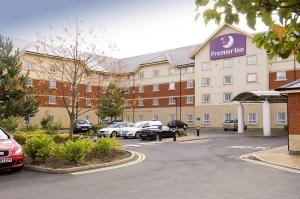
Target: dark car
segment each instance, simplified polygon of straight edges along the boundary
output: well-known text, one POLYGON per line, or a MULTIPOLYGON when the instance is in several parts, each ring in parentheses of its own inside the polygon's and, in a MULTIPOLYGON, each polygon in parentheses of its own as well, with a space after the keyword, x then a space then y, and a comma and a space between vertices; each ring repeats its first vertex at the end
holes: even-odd
POLYGON ((166 125, 170 128, 178 128, 187 129, 188 126, 189 125, 179 120, 173 120, 171 121, 166 125))
POLYGON ((171 130, 169 127, 165 126, 157 125, 155 125, 150 127, 142 129, 140 132, 140 138, 143 140, 154 140, 159 139, 159 132, 161 136, 161 138, 172 138, 174 135, 175 132, 176 136, 179 132, 171 130))
POLYGON ((92 126, 88 120, 75 120, 74 123, 74 128, 73 132, 76 133, 85 133, 89 131, 91 128, 92 130, 92 126))
POLYGON ((4 129, 0 128, 0 170, 9 169, 16 170, 20 170, 23 168, 24 164, 23 159, 24 161, 24 154, 21 145, 16 142, 11 135, 8 134, 4 129))
MULTIPOLYGON (((225 131, 230 130, 237 131, 238 129, 238 120, 225 120, 223 124, 223 127, 225 131)), ((247 128, 247 124, 246 126, 244 122, 244 130, 248 129, 247 128)))

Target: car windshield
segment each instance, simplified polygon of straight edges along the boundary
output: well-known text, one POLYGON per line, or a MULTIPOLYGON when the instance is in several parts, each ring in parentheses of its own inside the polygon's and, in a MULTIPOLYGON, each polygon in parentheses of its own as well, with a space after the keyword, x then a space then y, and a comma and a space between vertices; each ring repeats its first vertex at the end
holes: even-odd
POLYGON ((143 122, 138 122, 134 124, 134 127, 139 128, 141 128, 143 126, 143 122))
POLYGON ((76 122, 79 124, 88 124, 90 123, 86 120, 77 120, 76 122))
POLYGON ((6 134, 1 128, 0 131, 0 140, 8 140, 10 138, 8 134, 6 134))
POLYGON ((111 128, 115 128, 119 127, 121 123, 115 123, 109 126, 111 128))
POLYGON ((226 120, 225 123, 234 123, 234 120, 226 120))

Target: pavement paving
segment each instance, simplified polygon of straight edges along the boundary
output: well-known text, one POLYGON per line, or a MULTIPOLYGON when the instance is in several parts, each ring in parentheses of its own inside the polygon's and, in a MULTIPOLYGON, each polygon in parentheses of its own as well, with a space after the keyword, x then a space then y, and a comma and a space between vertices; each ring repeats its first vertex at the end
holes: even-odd
POLYGON ((16 173, 8 172, 0 172, 0 198, 21 199, 65 199, 70 198, 74 199, 93 198, 122 199, 196 199, 200 198, 209 199, 277 199, 299 199, 300 193, 300 175, 292 172, 281 170, 247 162, 240 159, 242 155, 280 146, 287 145, 287 137, 276 137, 266 138, 236 135, 218 132, 209 134, 209 139, 186 142, 175 142, 158 144, 154 142, 144 142, 134 139, 120 139, 126 149, 134 150, 145 155, 145 159, 138 164, 111 170, 99 171, 77 175, 67 174, 51 174, 28 171, 24 170, 16 173))
POLYGON ((300 171, 300 155, 290 155, 288 152, 288 147, 286 146, 281 146, 283 147, 279 147, 261 151, 253 154, 256 158, 262 161, 290 168, 297 169, 300 171))

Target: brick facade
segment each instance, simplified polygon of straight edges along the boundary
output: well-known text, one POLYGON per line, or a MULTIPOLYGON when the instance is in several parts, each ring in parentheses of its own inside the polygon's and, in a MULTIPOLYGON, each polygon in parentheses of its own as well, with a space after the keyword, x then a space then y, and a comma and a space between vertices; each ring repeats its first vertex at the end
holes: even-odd
POLYGON ((296 70, 296 78, 295 80, 295 71, 293 70, 291 71, 286 71, 286 80, 277 80, 277 72, 270 72, 269 75, 269 87, 270 89, 274 89, 279 88, 279 87, 296 80, 297 78, 298 80, 300 77, 300 70, 296 70))
POLYGON ((300 135, 300 93, 289 93, 288 96, 288 112, 289 130, 289 134, 300 135))

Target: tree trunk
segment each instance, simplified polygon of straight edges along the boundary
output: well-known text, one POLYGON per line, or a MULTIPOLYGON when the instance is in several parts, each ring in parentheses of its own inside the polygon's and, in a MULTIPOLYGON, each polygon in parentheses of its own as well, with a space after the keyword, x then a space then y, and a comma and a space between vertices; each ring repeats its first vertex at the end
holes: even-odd
POLYGON ((72 113, 70 116, 70 121, 69 128, 70 126, 69 133, 69 139, 72 140, 73 133, 74 127, 74 116, 72 113))

